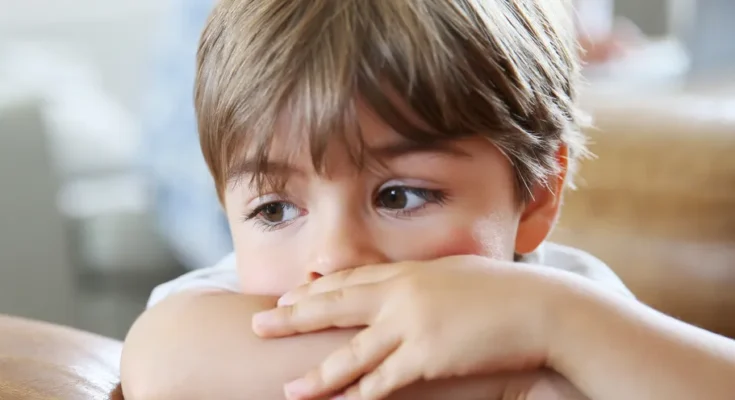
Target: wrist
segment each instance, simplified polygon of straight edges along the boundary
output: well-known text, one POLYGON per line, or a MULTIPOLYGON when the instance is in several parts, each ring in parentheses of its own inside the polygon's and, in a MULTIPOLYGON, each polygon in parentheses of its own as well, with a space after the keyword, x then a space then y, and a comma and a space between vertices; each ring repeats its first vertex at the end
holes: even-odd
POLYGON ((625 320, 620 318, 619 309, 623 297, 617 293, 601 288, 598 283, 578 276, 570 276, 569 279, 562 279, 556 289, 559 293, 552 305, 554 318, 548 349, 548 367, 556 371, 581 389, 588 385, 583 384, 590 368, 594 369, 595 365, 589 362, 600 360, 601 355, 610 351, 615 352, 614 348, 624 345, 625 342, 614 344, 610 335, 615 335, 625 324, 625 320))
POLYGON ((602 305, 604 303, 594 283, 585 278, 564 272, 553 271, 549 276, 541 277, 544 282, 541 296, 542 304, 540 308, 543 314, 541 318, 544 343, 546 366, 564 375, 567 365, 574 363, 575 349, 586 336, 589 327, 599 321, 599 317, 604 311, 602 305))

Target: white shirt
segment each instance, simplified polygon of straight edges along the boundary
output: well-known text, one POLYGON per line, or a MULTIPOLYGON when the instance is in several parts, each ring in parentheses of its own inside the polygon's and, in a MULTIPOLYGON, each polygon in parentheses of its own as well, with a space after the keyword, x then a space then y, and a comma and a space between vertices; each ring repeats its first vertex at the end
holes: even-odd
MULTIPOLYGON (((581 250, 552 243, 545 243, 534 252, 523 256, 521 262, 546 266, 581 275, 594 281, 607 288, 628 296, 633 296, 616 274, 605 264, 595 257, 581 250)), ((214 266, 190 272, 159 286, 154 289, 148 302, 149 308, 171 295, 189 290, 219 290, 236 293, 241 293, 234 252, 226 257, 214 266)))

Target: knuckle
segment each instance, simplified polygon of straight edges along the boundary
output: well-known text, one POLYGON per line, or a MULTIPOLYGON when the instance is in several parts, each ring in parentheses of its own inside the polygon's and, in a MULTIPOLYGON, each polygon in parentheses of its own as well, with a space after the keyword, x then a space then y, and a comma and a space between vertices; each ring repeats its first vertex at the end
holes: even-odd
POLYGON ((411 276, 404 276, 396 279, 395 283, 394 292, 398 293, 407 298, 411 298, 416 290, 414 281, 411 276))
POLYGON ((450 377, 451 375, 447 374, 447 371, 444 365, 439 365, 435 363, 427 363, 426 357, 423 357, 420 364, 425 366, 423 370, 423 379, 431 381, 450 377))
POLYGON ((328 358, 327 360, 318 366, 314 373, 314 377, 313 381, 320 387, 328 386, 334 381, 337 374, 338 369, 335 365, 334 361, 328 358))
POLYGON ((327 297, 328 301, 333 304, 340 303, 345 300, 346 296, 345 289, 343 288, 339 288, 330 292, 329 293, 327 297))
POLYGON ((310 288, 306 287, 300 287, 286 294, 288 303, 288 304, 292 305, 302 300, 310 295, 310 288))
POLYGON ((333 299, 336 301, 341 301, 346 299, 346 293, 347 289, 343 287, 341 287, 333 291, 333 299))
POLYGON ((316 302, 309 300, 298 302, 286 308, 286 318, 295 325, 300 326, 304 326, 311 323, 318 311, 319 303, 314 303, 316 302))
POLYGON ((295 292, 299 294, 306 296, 313 296, 313 295, 321 292, 321 288, 323 284, 320 279, 312 282, 299 288, 295 292))
POLYGON ((320 364, 320 365, 308 372, 305 377, 310 383, 314 387, 320 389, 324 387, 325 383, 325 375, 324 364, 320 364))
POLYGON ((307 293, 310 295, 321 293, 328 289, 331 285, 331 276, 323 276, 318 279, 312 282, 306 288, 307 293))
POLYGON ((416 294, 421 293, 422 289, 422 283, 419 274, 412 274, 404 277, 404 285, 406 285, 406 289, 411 291, 412 294, 416 294))
POLYGON ((385 392, 385 389, 389 384, 386 379, 390 374, 386 373, 384 365, 380 365, 371 373, 363 378, 359 383, 359 391, 362 399, 376 399, 381 398, 381 393, 385 392))
POLYGON ((302 315, 303 311, 303 303, 296 303, 292 305, 284 308, 286 320, 287 319, 290 321, 297 321, 300 316, 302 315))
POLYGON ((366 359, 365 348, 364 340, 363 335, 358 334, 351 339, 349 343, 348 348, 349 357, 357 364, 361 364, 366 359))
POLYGON ((348 269, 340 272, 342 280, 345 284, 349 284, 358 280, 358 276, 359 276, 357 273, 358 269, 356 268, 350 268, 348 269))
POLYGON ((407 276, 397 281, 397 287, 394 288, 394 292, 399 296, 402 304, 410 305, 413 307, 420 303, 425 294, 424 288, 423 288, 419 279, 412 275, 413 276, 407 276))

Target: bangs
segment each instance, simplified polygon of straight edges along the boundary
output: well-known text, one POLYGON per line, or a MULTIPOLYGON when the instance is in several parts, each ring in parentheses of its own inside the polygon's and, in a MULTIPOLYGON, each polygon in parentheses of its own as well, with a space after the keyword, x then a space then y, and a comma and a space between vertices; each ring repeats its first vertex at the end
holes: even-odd
MULTIPOLYGON (((284 174, 269 170, 271 165, 292 164, 294 159, 307 150, 314 170, 319 174, 326 174, 328 169, 327 151, 332 145, 343 149, 356 168, 363 169, 366 163, 380 164, 380 160, 371 158, 366 150, 364 133, 359 123, 358 112, 372 112, 396 134, 407 141, 429 147, 440 142, 450 141, 473 135, 473 130, 461 126, 451 130, 444 125, 431 125, 426 116, 419 113, 409 106, 404 93, 401 97, 390 87, 376 82, 348 88, 343 86, 341 96, 325 101, 325 96, 313 96, 313 86, 306 84, 297 85, 281 107, 274 107, 271 111, 260 114, 255 120, 237 124, 239 134, 230 135, 234 139, 227 158, 227 182, 238 184, 243 175, 248 175, 250 179, 249 185, 256 187, 260 194, 282 190, 286 183, 284 174)), ((339 92, 330 92, 333 96, 339 92)))
MULTIPOLYGON (((328 146, 339 142, 349 151, 351 160, 361 168, 364 163, 364 139, 357 121, 358 104, 367 107, 398 134, 410 141, 427 144, 481 134, 491 141, 514 163, 520 188, 529 189, 531 179, 541 179, 554 168, 555 159, 542 155, 550 142, 541 135, 561 130, 572 116, 561 108, 572 96, 563 90, 571 85, 533 87, 539 74, 551 79, 560 73, 538 62, 538 46, 511 46, 510 39, 494 34, 493 30, 523 28, 523 20, 509 18, 511 5, 505 2, 484 6, 474 2, 374 1, 333 1, 323 0, 279 2, 271 7, 255 6, 256 1, 221 0, 203 35, 199 56, 196 98, 202 151, 219 188, 239 176, 244 163, 250 164, 253 182, 261 191, 284 185, 269 170, 270 159, 288 160, 307 147, 315 170, 323 174, 328 146), (529 68, 519 69, 518 60, 527 62, 529 68)), ((551 145, 558 147, 562 138, 557 134, 551 145)), ((528 16, 530 8, 518 15, 528 16)))

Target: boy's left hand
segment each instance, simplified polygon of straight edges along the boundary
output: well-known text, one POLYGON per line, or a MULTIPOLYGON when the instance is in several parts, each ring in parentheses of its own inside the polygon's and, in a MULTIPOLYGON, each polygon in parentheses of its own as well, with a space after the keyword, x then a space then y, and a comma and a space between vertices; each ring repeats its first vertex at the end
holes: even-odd
POLYGON ((350 399, 378 400, 415 381, 531 369, 545 366, 548 352, 548 318, 554 290, 560 274, 549 269, 493 260, 476 256, 456 256, 425 262, 409 262, 361 267, 326 276, 284 295, 277 308, 254 316, 253 330, 262 337, 282 337, 337 327, 341 328, 367 326, 348 345, 332 354, 316 369, 285 387, 289 399, 314 399, 339 393, 350 399))

